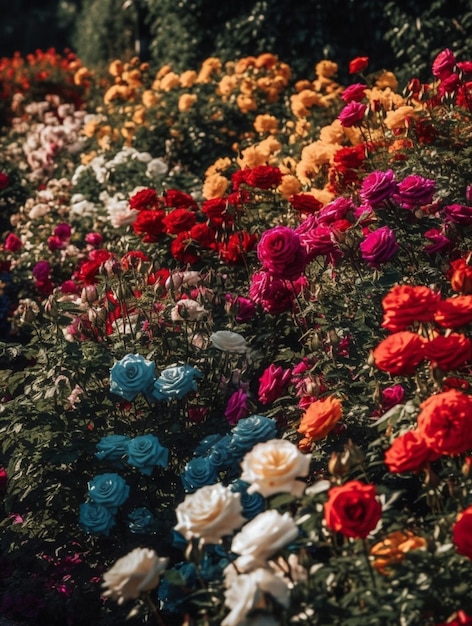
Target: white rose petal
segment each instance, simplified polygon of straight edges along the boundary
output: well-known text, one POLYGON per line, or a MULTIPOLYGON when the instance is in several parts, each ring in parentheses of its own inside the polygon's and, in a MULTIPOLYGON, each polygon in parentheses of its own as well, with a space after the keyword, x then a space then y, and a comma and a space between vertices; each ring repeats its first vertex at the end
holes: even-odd
POLYGON ((214 347, 222 351, 242 354, 246 353, 248 347, 245 338, 240 334, 230 331, 218 331, 211 334, 210 339, 214 347))
POLYGON ((296 445, 285 439, 275 439, 255 445, 252 450, 245 455, 241 464, 242 470, 241 479, 249 483, 248 493, 259 492, 266 497, 276 493, 285 492, 291 493, 297 496, 301 496, 306 486, 304 482, 295 479, 308 475, 311 456, 300 452, 296 445))
POLYGON ((265 567, 267 559, 298 536, 298 528, 292 517, 287 513, 281 514, 275 510, 269 510, 260 514, 245 525, 233 539, 231 549, 235 553, 241 555, 235 562, 238 571, 249 571, 258 567, 265 567))
POLYGON ((207 485, 199 489, 194 493, 186 496, 185 500, 176 507, 177 523, 174 529, 189 540, 193 537, 199 538, 208 543, 220 543, 222 537, 231 534, 246 521, 242 514, 242 506, 240 500, 240 494, 232 491, 230 487, 225 487, 220 483, 212 485, 207 485))
POLYGON ((108 596, 117 601, 120 605, 127 600, 138 598, 141 592, 148 591, 156 588, 159 583, 161 575, 167 567, 168 559, 159 557, 154 550, 143 548, 136 548, 128 554, 117 561, 110 570, 105 573, 103 577, 104 582, 103 587, 107 589, 103 596, 108 596))

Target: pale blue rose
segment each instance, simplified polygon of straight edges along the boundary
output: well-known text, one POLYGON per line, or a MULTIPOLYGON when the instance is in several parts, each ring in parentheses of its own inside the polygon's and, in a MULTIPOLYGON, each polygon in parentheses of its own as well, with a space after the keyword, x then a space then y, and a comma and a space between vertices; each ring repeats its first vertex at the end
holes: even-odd
POLYGON ((103 505, 92 502, 85 502, 80 505, 79 524, 85 532, 98 535, 109 535, 110 530, 115 524, 115 518, 111 510, 103 505))
POLYGON ((97 451, 95 455, 99 460, 116 461, 121 460, 126 453, 128 444, 130 440, 130 436, 120 435, 110 435, 102 438, 96 445, 97 451))
POLYGON ((153 398, 157 400, 164 400, 181 399, 190 392, 197 390, 197 383, 196 378, 202 378, 202 373, 197 369, 188 365, 179 365, 167 368, 161 372, 160 376, 155 380, 152 393, 153 398))
POLYGON ((126 501, 129 496, 130 489, 127 483, 119 474, 113 473, 105 473, 95 476, 88 484, 88 494, 91 500, 95 503, 107 507, 112 513, 116 513, 119 507, 126 501))
POLYGON ((155 377, 155 367, 154 362, 148 361, 138 354, 129 354, 114 364, 110 371, 110 391, 120 396, 129 401, 132 401, 138 393, 142 392, 146 394, 151 390, 155 377))
POLYGON ((187 493, 192 493, 201 487, 216 483, 218 476, 218 471, 210 462, 208 458, 198 457, 189 461, 186 465, 180 477, 185 491, 187 493))
POLYGON ((231 431, 232 435, 231 439, 230 446, 235 455, 241 456, 254 447, 258 443, 267 441, 276 437, 277 431, 276 423, 274 419, 258 415, 254 415, 241 419, 231 431))
POLYGON ((150 434, 146 434, 134 438, 129 441, 127 448, 128 459, 127 460, 128 464, 138 469, 142 474, 151 475, 154 467, 158 466, 166 468, 168 464, 169 450, 162 446, 158 438, 154 435, 150 434))

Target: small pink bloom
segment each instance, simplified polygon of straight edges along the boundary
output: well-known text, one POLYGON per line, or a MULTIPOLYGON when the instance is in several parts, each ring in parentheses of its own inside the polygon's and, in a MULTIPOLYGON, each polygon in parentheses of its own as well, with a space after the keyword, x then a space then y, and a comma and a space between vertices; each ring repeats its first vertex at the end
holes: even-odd
POLYGON ((340 121, 342 126, 346 127, 350 127, 358 125, 362 122, 365 113, 367 109, 367 105, 360 103, 361 102, 352 101, 343 108, 339 115, 337 119, 340 121))
POLYGON ((432 66, 432 71, 433 75, 441 80, 443 80, 449 76, 452 73, 456 63, 456 58, 453 52, 449 49, 445 49, 438 54, 434 60, 432 66))
POLYGON ((261 403, 265 405, 274 402, 283 392, 290 381, 292 374, 290 369, 284 369, 271 364, 263 373, 259 380, 259 389, 258 396, 261 403))
POLYGON ((366 238, 360 244, 360 250, 362 258, 371 266, 378 269, 380 265, 392 259, 398 250, 399 246, 396 240, 395 233, 388 226, 384 226, 368 234, 366 238))
POLYGON ((9 252, 18 252, 22 248, 22 244, 21 240, 17 235, 13 233, 9 233, 6 238, 4 246, 4 249, 9 252))
POLYGON ((241 388, 239 390, 233 393, 229 399, 224 414, 229 424, 233 426, 237 424, 239 420, 245 418, 249 415, 250 411, 247 404, 247 395, 241 388))

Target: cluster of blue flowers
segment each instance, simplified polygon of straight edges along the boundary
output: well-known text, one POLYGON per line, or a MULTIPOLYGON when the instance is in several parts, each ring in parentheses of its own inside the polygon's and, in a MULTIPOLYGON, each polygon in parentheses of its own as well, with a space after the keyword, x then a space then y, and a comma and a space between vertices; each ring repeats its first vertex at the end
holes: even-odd
POLYGON ((129 354, 114 364, 110 371, 110 391, 131 402, 139 393, 143 393, 150 401, 167 401, 175 399, 183 399, 189 392, 197 390, 197 379, 202 377, 202 373, 198 369, 188 365, 174 365, 163 370, 156 379, 154 362, 147 360, 139 354, 129 354))
MULTIPOLYGON (((79 524, 86 532, 98 535, 108 535, 111 529, 116 523, 115 517, 119 508, 128 499, 130 488, 124 479, 117 473, 106 473, 95 476, 88 484, 88 501, 80 505, 79 524)), ((96 457, 101 460, 106 460, 115 465, 120 465, 125 461, 144 475, 151 475, 154 468, 158 466, 166 468, 168 464, 169 450, 161 445, 156 435, 148 434, 132 438, 122 435, 112 435, 102 438, 97 444, 96 457)), ((133 533, 146 532, 152 529, 155 520, 151 512, 144 506, 130 513, 128 526, 133 533)))

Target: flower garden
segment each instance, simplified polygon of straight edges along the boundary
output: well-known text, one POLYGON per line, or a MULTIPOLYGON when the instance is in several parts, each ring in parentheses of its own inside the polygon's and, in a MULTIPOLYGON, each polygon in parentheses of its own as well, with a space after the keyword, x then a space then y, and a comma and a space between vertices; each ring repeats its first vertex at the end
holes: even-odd
POLYGON ((137 59, 113 61, 106 75, 88 69, 73 53, 50 50, 0 60, 0 319, 1 401, 0 412, 1 574, 0 615, 20 623, 55 626, 145 624, 198 626, 379 625, 426 626, 472 624, 472 215, 472 62, 446 49, 431 60, 431 79, 424 83, 414 76, 404 85, 366 56, 352 59, 348 70, 353 82, 340 85, 336 61, 319 60, 311 77, 296 80, 288 65, 271 53, 226 62, 210 57, 200 67, 177 74, 170 65, 154 69, 137 59))

